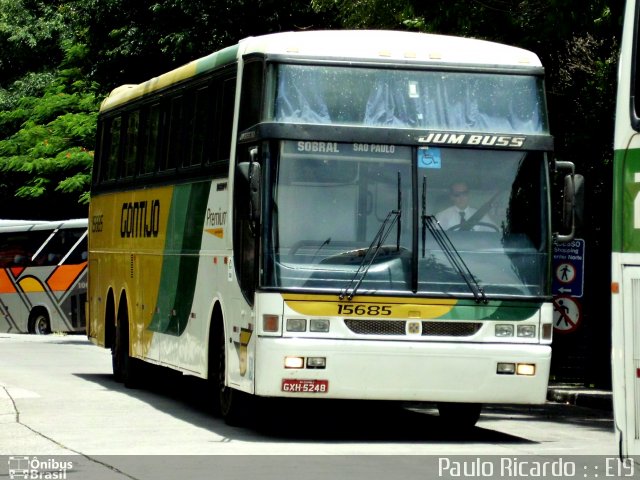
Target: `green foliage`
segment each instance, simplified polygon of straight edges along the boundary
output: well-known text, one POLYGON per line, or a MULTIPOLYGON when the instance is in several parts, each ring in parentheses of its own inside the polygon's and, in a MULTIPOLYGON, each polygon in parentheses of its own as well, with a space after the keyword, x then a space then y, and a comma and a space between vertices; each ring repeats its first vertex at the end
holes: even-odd
POLYGON ((402 29, 411 24, 417 27, 421 19, 414 18, 412 6, 410 0, 357 0, 353 1, 345 0, 312 0, 311 5, 317 12, 331 12, 344 28, 363 29, 369 28, 384 29, 402 29))
MULTIPOLYGON (((537 52, 546 68, 552 126, 559 155, 583 165, 585 171, 598 172, 610 162, 610 141, 602 141, 601 130, 612 131, 612 98, 615 81, 616 50, 623 2, 604 0, 323 0, 281 2, 275 0, 0 0, 0 147, 0 200, 10 197, 48 198, 53 190, 87 202, 96 117, 101 96, 119 84, 140 82, 247 36, 286 30, 334 28, 404 29, 475 37, 517 45, 537 52)), ((604 182, 607 176, 595 175, 604 182)))
POLYGON ((62 6, 64 2, 56 0, 48 1, 26 0, 0 0, 0 50, 2 54, 0 58, 0 85, 5 85, 30 73, 54 68, 60 60, 59 40, 69 33, 68 19, 64 14, 62 6))
POLYGON ((109 90, 123 83, 138 83, 167 70, 232 44, 245 37, 280 31, 308 28, 326 28, 330 22, 327 15, 314 12, 306 0, 292 0, 285 2, 278 0, 263 0, 257 1, 237 0, 72 0, 66 3, 72 7, 74 17, 79 25, 77 31, 82 31, 83 41, 89 46, 92 65, 92 78, 109 90))
POLYGON ((23 79, 16 81, 9 89, 0 91, 3 109, 0 113, 0 132, 4 133, 0 144, 0 169, 8 185, 13 185, 15 196, 19 198, 35 198, 45 196, 53 189, 75 197, 81 201, 87 202, 94 143, 98 107, 97 86, 86 81, 75 64, 87 51, 83 46, 66 43, 69 48, 60 69, 55 74, 28 75, 23 79))

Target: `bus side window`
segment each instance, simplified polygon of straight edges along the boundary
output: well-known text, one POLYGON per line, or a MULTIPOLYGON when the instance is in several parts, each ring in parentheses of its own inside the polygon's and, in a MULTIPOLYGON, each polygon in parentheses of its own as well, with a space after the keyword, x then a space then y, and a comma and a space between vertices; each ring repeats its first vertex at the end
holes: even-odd
POLYGON ((119 176, 123 178, 132 177, 135 173, 136 169, 135 168, 137 158, 140 120, 140 111, 135 111, 128 114, 127 128, 124 140, 124 159, 122 169, 122 171, 119 176))
POLYGON ((210 90, 209 86, 205 86, 198 89, 195 94, 194 104, 193 123, 192 129, 193 133, 193 147, 191 153, 190 165, 198 165, 208 163, 208 158, 211 154, 211 141, 210 114, 212 111, 210 90))
POLYGON ((180 126, 180 143, 177 164, 182 167, 188 167, 194 164, 191 157, 194 140, 195 114, 194 96, 195 96, 193 91, 187 90, 184 95, 182 117, 183 120, 180 126))
POLYGON ((108 126, 109 132, 108 150, 103 157, 103 158, 107 163, 104 169, 104 174, 103 181, 115 180, 118 166, 121 129, 122 122, 121 117, 116 117, 110 120, 110 125, 108 126))
POLYGON ((219 115, 218 124, 216 125, 218 133, 218 150, 217 161, 225 160, 226 161, 230 159, 231 142, 232 138, 232 132, 234 113, 234 108, 236 88, 236 78, 232 77, 224 80, 221 86, 221 101, 218 109, 219 115))
POLYGON ((105 122, 99 119, 97 127, 97 135, 94 167, 92 173, 92 185, 94 186, 100 183, 104 176, 104 171, 106 168, 106 156, 105 158, 106 140, 107 135, 106 133, 105 122))
POLYGON ((142 130, 143 134, 142 141, 143 148, 142 159, 140 163, 140 174, 149 174, 155 172, 156 168, 156 163, 159 151, 159 135, 161 124, 161 118, 162 112, 160 103, 156 103, 148 107, 145 113, 145 119, 142 123, 142 130))
POLYGON ((181 95, 171 99, 171 104, 169 110, 169 117, 167 126, 168 130, 167 135, 169 142, 167 149, 166 155, 160 169, 166 171, 175 169, 178 163, 178 158, 180 155, 180 137, 182 132, 183 116, 183 111, 184 97, 181 95))
POLYGON ((263 76, 264 65, 261 60, 255 60, 246 63, 244 67, 242 83, 242 93, 240 101, 240 107, 238 131, 240 132, 256 124, 260 121, 262 112, 263 84, 263 76))
POLYGON ((70 264, 75 265, 83 263, 87 261, 87 236, 85 235, 81 242, 76 245, 76 243, 81 236, 85 233, 85 229, 71 229, 65 231, 65 239, 64 239, 67 250, 75 245, 75 247, 65 261, 65 264, 70 264))

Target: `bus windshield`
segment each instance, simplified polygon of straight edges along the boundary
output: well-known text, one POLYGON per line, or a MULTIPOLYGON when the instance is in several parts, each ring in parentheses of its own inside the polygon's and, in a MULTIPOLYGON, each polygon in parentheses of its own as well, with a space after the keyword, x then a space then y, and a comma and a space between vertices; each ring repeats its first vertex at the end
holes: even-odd
POLYGON ((390 126, 398 128, 423 128, 454 131, 478 131, 529 134, 548 134, 548 129, 542 78, 534 75, 495 73, 475 73, 471 75, 467 72, 389 69, 354 67, 292 65, 283 64, 277 66, 274 120, 278 122, 378 126, 390 126))
POLYGON ((391 294, 412 292, 437 296, 464 296, 472 294, 457 257, 489 297, 541 297, 548 293, 549 228, 546 165, 543 153, 533 152, 424 147, 417 149, 403 146, 331 142, 281 141, 279 155, 273 160, 274 180, 270 197, 271 205, 265 286, 296 289, 310 289, 340 293, 360 280, 359 293, 391 294), (466 212, 464 221, 458 217, 461 204, 466 212), (386 237, 379 241, 382 230, 387 232, 386 237))

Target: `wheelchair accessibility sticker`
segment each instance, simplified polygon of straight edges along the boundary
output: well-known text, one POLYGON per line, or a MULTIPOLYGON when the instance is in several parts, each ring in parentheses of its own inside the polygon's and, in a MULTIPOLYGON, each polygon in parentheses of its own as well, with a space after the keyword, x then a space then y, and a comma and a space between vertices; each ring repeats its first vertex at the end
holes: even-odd
POLYGON ((440 148, 432 147, 419 147, 418 150, 418 168, 424 168, 441 169, 441 152, 440 148))

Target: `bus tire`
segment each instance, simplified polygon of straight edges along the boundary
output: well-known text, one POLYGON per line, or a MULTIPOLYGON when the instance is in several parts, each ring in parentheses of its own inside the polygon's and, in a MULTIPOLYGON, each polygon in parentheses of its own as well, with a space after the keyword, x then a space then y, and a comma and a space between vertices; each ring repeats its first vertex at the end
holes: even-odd
POLYGON ((116 334, 112 349, 112 368, 114 380, 121 383, 123 380, 123 368, 124 370, 125 357, 128 357, 128 341, 127 336, 129 335, 123 332, 122 324, 118 324, 116 327, 116 334))
POLYGON ((437 404, 440 418, 447 426, 451 426, 460 430, 466 430, 474 427, 479 419, 481 413, 482 405, 477 403, 452 403, 445 402, 437 404))
POLYGON ((51 333, 51 325, 50 321, 49 316, 46 310, 42 308, 38 308, 33 311, 30 316, 28 327, 29 333, 40 335, 46 335, 51 333))
POLYGON ((216 337, 218 343, 216 348, 218 356, 217 372, 217 377, 218 397, 217 406, 222 417, 227 425, 234 426, 243 426, 249 424, 249 417, 251 410, 249 407, 250 400, 250 396, 243 392, 226 385, 225 379, 226 365, 225 340, 224 333, 219 331, 216 337))
POLYGON ((140 375, 140 368, 139 360, 131 357, 129 354, 129 335, 128 320, 125 318, 119 318, 116 328, 116 335, 114 348, 112 350, 112 364, 114 380, 124 383, 125 387, 130 388, 135 388, 139 385, 140 375))
POLYGON ((216 416, 221 416, 220 401, 221 396, 219 392, 220 390, 220 363, 219 359, 221 344, 220 337, 224 335, 222 331, 222 318, 217 307, 211 322, 208 349, 208 371, 205 394, 207 408, 216 416))

